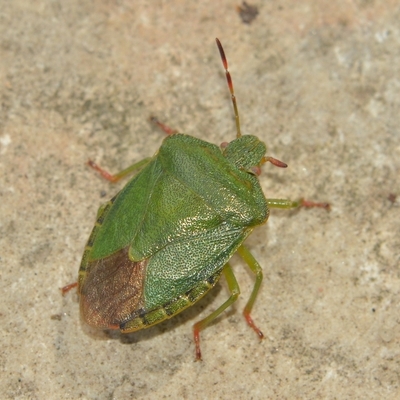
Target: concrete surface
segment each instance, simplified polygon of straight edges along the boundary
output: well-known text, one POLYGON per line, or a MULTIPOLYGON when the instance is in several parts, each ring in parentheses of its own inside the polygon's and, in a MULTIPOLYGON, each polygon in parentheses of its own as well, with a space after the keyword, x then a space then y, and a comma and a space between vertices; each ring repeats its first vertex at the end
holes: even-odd
POLYGON ((160 398, 283 399, 400 399, 400 184, 400 51, 400 9, 397 1, 258 1, 259 16, 250 24, 243 24, 232 1, 134 1, 32 1, 1 1, 0 22, 0 178, 1 348, 0 399, 156 399, 160 398), (240 316, 254 280, 238 258, 232 260, 242 291, 239 301, 201 335, 204 361, 195 363, 191 326, 228 298, 225 282, 194 307, 167 322, 145 331, 126 336, 92 331, 80 322, 76 293, 61 297, 59 288, 76 279, 81 256, 99 205, 114 194, 121 185, 112 186, 84 165, 89 156, 113 172, 155 152, 164 135, 147 122, 152 113, 175 128, 218 144, 235 136, 231 105, 214 37, 219 37, 225 47, 237 94, 243 132, 256 134, 268 144, 270 154, 290 164, 286 171, 266 165, 260 178, 267 197, 304 197, 332 203, 331 213, 321 210, 273 211, 267 225, 256 230, 247 243, 265 270, 265 280, 252 315, 267 337, 261 343, 240 316))

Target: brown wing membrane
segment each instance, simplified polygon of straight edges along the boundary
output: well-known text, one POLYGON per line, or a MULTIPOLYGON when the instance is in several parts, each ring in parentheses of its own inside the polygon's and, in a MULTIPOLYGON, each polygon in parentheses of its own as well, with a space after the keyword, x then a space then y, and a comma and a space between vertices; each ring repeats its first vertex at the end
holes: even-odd
POLYGON ((87 275, 80 290, 80 304, 81 314, 84 320, 91 326, 103 329, 119 329, 120 324, 131 318, 132 314, 143 307, 143 285, 145 272, 148 261, 134 262, 129 259, 129 246, 108 257, 88 263, 88 266, 86 271, 87 275))

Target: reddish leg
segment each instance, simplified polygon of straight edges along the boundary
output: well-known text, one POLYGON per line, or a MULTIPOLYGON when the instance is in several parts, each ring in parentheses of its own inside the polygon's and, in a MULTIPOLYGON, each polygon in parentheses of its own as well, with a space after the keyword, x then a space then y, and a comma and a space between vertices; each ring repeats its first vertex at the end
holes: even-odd
POLYGON ((293 201, 286 199, 267 199, 268 206, 271 208, 279 208, 286 209, 302 207, 310 208, 317 207, 323 208, 327 210, 328 212, 330 209, 330 204, 328 203, 319 203, 302 199, 301 199, 297 201, 293 201))
POLYGON ((318 203, 318 202, 309 201, 302 199, 300 201, 301 204, 299 205, 303 207, 310 208, 317 207, 327 209, 325 210, 330 211, 330 204, 325 202, 318 203))
POLYGON ((248 324, 256 333, 259 338, 263 339, 264 336, 262 332, 255 324, 251 316, 251 312, 259 291, 262 282, 263 276, 262 268, 256 260, 251 253, 246 247, 242 245, 238 248, 237 252, 239 255, 245 262, 256 276, 256 280, 250 297, 243 311, 243 314, 248 324))
POLYGON ((78 282, 74 282, 74 283, 69 284, 61 288, 61 291, 63 296, 67 294, 70 290, 78 286, 78 282))
POLYGON ((204 329, 214 320, 227 308, 236 301, 240 293, 240 290, 237 281, 231 268, 229 264, 226 264, 223 270, 223 272, 227 282, 229 290, 231 293, 230 297, 224 303, 208 316, 202 320, 193 325, 193 329, 194 339, 196 351, 196 360, 198 361, 202 359, 201 355, 200 344, 200 332, 204 329))
POLYGON ((92 160, 88 160, 88 165, 102 175, 102 177, 113 183, 117 182, 121 179, 130 174, 144 167, 149 162, 151 158, 149 157, 148 157, 130 166, 124 170, 114 175, 105 170, 99 166, 94 162, 92 160))
POLYGON ((151 118, 150 116, 150 121, 155 124, 164 131, 167 135, 171 135, 177 133, 178 131, 174 129, 173 129, 166 125, 160 122, 156 117, 152 116, 151 118))
MULTIPOLYGON (((100 173, 102 177, 113 183, 117 182, 121 179, 133 173, 142 168, 149 162, 151 158, 150 157, 142 160, 132 165, 120 172, 116 174, 112 174, 106 170, 102 168, 93 161, 88 159, 88 165, 95 170, 100 173)), ((151 117, 150 120, 162 129, 167 135, 171 135, 178 132, 177 131, 160 122, 156 117, 151 117)))

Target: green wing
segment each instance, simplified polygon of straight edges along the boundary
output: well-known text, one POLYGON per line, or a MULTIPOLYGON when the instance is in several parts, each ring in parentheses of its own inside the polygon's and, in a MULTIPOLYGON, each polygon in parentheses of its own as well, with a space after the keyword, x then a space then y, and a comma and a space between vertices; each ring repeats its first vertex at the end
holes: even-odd
POLYGON ((234 227, 227 223, 223 223, 196 236, 182 241, 177 241, 167 246, 153 255, 148 263, 144 283, 144 310, 151 310, 162 306, 184 294, 201 282, 206 280, 223 267, 252 230, 234 227))
POLYGON ((268 207, 257 178, 250 174, 234 167, 223 155, 217 146, 189 136, 180 134, 167 137, 157 153, 146 167, 123 188, 113 201, 112 205, 102 217, 101 226, 97 233, 89 259, 94 260, 106 257, 129 245, 131 260, 138 261, 148 258, 166 246, 177 241, 192 240, 226 222, 239 228, 253 227, 266 221, 268 214, 268 207))
POLYGON ((220 270, 255 226, 265 222, 268 216, 267 204, 256 177, 235 167, 223 155, 217 146, 189 136, 177 134, 166 138, 159 151, 145 168, 125 186, 112 202, 111 206, 100 216, 99 225, 89 257, 89 261, 98 260, 111 255, 129 246, 129 258, 136 263, 148 259, 144 289, 145 307, 148 310, 162 305, 193 288, 200 280, 204 280, 220 270))
POLYGON ((111 207, 104 213, 100 228, 97 232, 89 260, 101 259, 115 253, 126 246, 130 246, 130 256, 132 260, 139 261, 148 258, 161 249, 174 241, 197 236, 203 232, 220 224, 223 220, 212 207, 206 204, 203 199, 164 168, 159 158, 155 158, 140 174, 127 184, 115 198, 111 207))

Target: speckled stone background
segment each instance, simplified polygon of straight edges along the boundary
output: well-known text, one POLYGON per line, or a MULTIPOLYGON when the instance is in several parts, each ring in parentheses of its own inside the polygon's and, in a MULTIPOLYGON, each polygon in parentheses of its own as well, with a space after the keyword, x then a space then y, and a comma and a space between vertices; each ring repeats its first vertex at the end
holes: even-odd
POLYGON ((400 50, 400 7, 397 0, 257 1, 259 14, 251 24, 243 24, 234 1, 164 1, 16 0, 0 2, 0 268, 1 280, 0 325, 0 399, 156 399, 160 398, 215 399, 400 399, 400 50), (228 296, 225 281, 195 306, 171 320, 150 329, 125 336, 93 331, 80 322, 77 295, 73 292, 62 298, 59 288, 76 280, 81 256, 99 205, 121 188, 104 181, 84 164, 89 157, 115 172, 156 151, 164 135, 147 121, 152 114, 182 131, 218 144, 235 136, 233 113, 214 37, 219 37, 225 47, 237 94, 243 132, 255 134, 267 143, 270 154, 290 164, 285 171, 266 164, 260 179, 267 197, 301 197, 330 202, 333 210, 272 211, 268 224, 256 230, 247 243, 265 270, 265 280, 252 315, 267 337, 261 343, 242 318, 241 312, 255 280, 236 256, 232 261, 242 292, 239 301, 201 335, 204 361, 195 363, 191 324, 215 310, 228 296))

